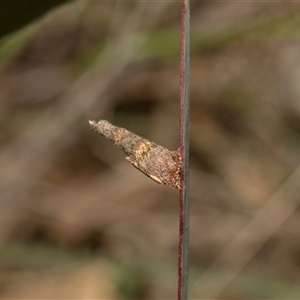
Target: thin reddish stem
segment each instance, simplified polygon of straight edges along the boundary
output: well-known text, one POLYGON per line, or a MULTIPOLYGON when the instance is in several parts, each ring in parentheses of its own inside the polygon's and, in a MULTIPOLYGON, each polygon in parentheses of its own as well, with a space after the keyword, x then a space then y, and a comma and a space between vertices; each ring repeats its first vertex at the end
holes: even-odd
POLYGON ((189 5, 188 0, 182 0, 181 11, 181 38, 180 61, 180 153, 182 158, 181 179, 181 188, 179 198, 179 239, 178 262, 178 300, 186 300, 188 292, 188 263, 189 241, 189 210, 188 191, 189 187, 188 185, 189 177, 188 179, 189 157, 189 34, 190 27, 189 24, 189 5))

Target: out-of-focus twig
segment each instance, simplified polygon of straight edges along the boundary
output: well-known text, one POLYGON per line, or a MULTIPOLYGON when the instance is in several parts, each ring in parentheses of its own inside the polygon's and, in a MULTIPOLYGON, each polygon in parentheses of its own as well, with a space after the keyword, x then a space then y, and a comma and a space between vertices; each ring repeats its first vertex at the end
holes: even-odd
MULTIPOLYGON (((8 219, 16 204, 26 197, 33 187, 31 183, 35 179, 40 177, 48 170, 56 156, 71 143, 75 136, 73 130, 73 126, 81 115, 85 113, 92 104, 102 97, 108 85, 121 75, 125 68, 134 58, 137 52, 147 35, 142 39, 137 40, 136 30, 146 14, 151 20, 149 23, 149 30, 160 19, 159 17, 165 10, 168 5, 165 1, 151 5, 156 9, 148 10, 145 15, 146 6, 145 2, 139 2, 128 18, 128 22, 124 24, 120 33, 107 47, 100 55, 96 67, 92 68, 85 73, 77 80, 60 100, 53 110, 48 110, 37 118, 26 128, 22 132, 16 139, 2 150, 0 156, 0 163, 1 167, 0 176, 0 203, 1 207, 0 214, 1 230, 6 229, 3 225, 8 219), (108 59, 115 60, 115 54, 118 58, 118 66, 108 73, 106 69, 105 77, 101 70, 101 66, 100 62, 108 59), (113 56, 111 49, 114 49, 113 56)), ((102 106, 99 115, 106 109, 108 99, 101 99, 102 106)))
POLYGON ((229 243, 212 264, 198 280, 194 282, 190 293, 194 296, 202 298, 216 299, 228 286, 234 280, 237 275, 253 257, 262 246, 280 227, 297 208, 299 204, 300 184, 300 165, 269 199, 265 203, 244 228, 242 228, 235 238, 229 243), (214 277, 214 271, 221 266, 223 268, 228 268, 235 271, 222 276, 218 276, 218 281, 214 277), (250 236, 256 238, 255 247, 251 239, 251 246, 247 242, 250 236))

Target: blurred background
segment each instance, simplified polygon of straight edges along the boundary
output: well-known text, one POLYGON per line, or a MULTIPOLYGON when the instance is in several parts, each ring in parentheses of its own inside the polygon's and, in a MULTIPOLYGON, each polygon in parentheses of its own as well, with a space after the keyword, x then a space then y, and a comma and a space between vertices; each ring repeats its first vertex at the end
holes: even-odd
MULTIPOLYGON (((130 165, 121 151, 89 128, 88 120, 105 119, 173 150, 178 148, 179 98, 179 58, 180 2, 176 1, 2 1, 0 7, 0 298, 12 299, 175 299, 177 291, 178 192, 170 187, 156 184, 130 165)), ((300 4, 296 2, 200 2, 191 2, 191 28, 190 213, 190 299, 300 299, 300 84, 300 4)))

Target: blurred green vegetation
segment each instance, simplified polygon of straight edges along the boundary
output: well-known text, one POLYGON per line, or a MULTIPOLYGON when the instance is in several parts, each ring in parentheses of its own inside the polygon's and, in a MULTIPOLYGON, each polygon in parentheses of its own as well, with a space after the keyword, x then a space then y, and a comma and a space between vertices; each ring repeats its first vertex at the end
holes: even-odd
MULTIPOLYGON (((204 51, 212 51, 226 47, 225 46, 243 42, 250 43, 254 43, 262 40, 296 36, 300 33, 300 18, 298 14, 284 15, 279 17, 261 18, 260 19, 241 22, 237 25, 227 25, 220 28, 212 26, 205 28, 191 28, 191 53, 194 55, 199 54, 204 51)), ((172 28, 165 28, 157 29, 147 33, 147 37, 145 42, 142 46, 135 60, 140 61, 145 59, 161 57, 176 57, 179 53, 179 46, 180 42, 178 32, 179 28, 170 27, 172 28)), ((18 54, 29 40, 41 27, 39 21, 18 31, 0 39, 0 69, 18 54)), ((81 73, 92 65, 105 47, 102 41, 89 47, 88 47, 71 58, 69 65, 75 73, 81 73)), ((57 2, 62 3, 68 1, 48 1, 53 6, 57 2)), ((141 36, 145 35, 142 32, 141 36)))
MULTIPOLYGON (((247 43, 256 43, 268 39, 275 39, 296 36, 300 33, 300 16, 296 14, 294 15, 286 15, 278 17, 263 18, 255 20, 240 22, 238 26, 234 25, 223 26, 220 28, 212 26, 202 28, 191 27, 191 54, 194 55, 200 54, 205 51, 213 51, 242 42, 247 43)), ((178 56, 180 47, 180 38, 178 34, 180 28, 173 27, 169 28, 162 28, 154 30, 146 34, 146 40, 135 59, 136 62, 146 59, 157 58, 166 58, 170 59, 178 56)), ((75 56, 70 65, 76 73, 81 73, 93 64, 101 52, 104 48, 103 42, 96 44, 75 56)), ((140 37, 144 36, 143 32, 140 37)))
MULTIPOLYGON (((177 265, 163 261, 151 261, 139 258, 133 259, 126 259, 126 263, 124 262, 100 253, 92 253, 82 250, 60 249, 53 247, 43 245, 31 244, 7 244, 0 246, 0 268, 11 269, 19 269, 62 268, 66 266, 74 266, 85 263, 90 264, 94 264, 98 261, 102 261, 104 257, 118 273, 115 283, 115 288, 123 299, 140 299, 144 289, 151 288, 151 284, 148 288, 146 283, 153 278, 162 285, 162 290, 166 289, 169 291, 176 290, 177 278, 177 265)), ((253 299, 298 299, 300 296, 300 286, 285 280, 281 280, 252 274, 240 273, 235 278, 229 289, 240 292, 244 295, 248 295, 253 299)), ((202 268, 191 266, 190 271, 190 281, 191 297, 196 297, 201 290, 201 286, 197 286, 197 282, 206 271, 202 268)), ((210 271, 212 280, 217 282, 219 278, 233 274, 226 271, 210 271)))

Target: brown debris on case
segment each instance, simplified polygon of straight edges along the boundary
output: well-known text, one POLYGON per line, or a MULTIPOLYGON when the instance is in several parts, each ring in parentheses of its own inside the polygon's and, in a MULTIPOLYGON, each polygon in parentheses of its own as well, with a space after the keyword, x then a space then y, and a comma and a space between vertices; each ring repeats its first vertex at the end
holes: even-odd
POLYGON ((146 175, 158 183, 162 184, 169 185, 180 190, 180 173, 182 161, 180 156, 179 149, 176 151, 171 151, 161 146, 139 136, 123 128, 117 127, 104 120, 100 120, 97 122, 93 121, 89 121, 91 128, 111 141, 128 155, 126 158, 131 164, 146 175))

